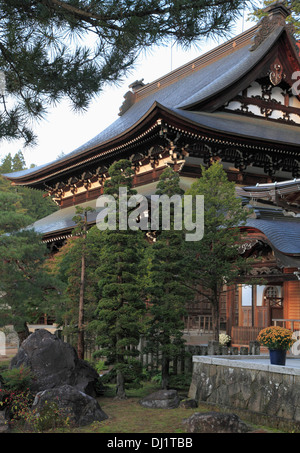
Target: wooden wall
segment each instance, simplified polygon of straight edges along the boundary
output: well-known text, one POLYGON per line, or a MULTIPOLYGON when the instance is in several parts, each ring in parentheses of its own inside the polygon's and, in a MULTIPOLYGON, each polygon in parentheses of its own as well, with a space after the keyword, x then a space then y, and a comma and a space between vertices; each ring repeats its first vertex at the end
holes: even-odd
MULTIPOLYGON (((287 282, 284 282, 284 319, 300 319, 300 281, 291 281, 287 282)), ((300 330, 300 322, 294 327, 300 330)), ((291 328, 291 325, 287 325, 288 328, 291 328)))

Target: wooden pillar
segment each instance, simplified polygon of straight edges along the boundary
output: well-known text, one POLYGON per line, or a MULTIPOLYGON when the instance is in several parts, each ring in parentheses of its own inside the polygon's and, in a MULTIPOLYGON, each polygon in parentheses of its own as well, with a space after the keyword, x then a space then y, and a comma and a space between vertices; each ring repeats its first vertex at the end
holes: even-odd
POLYGON ((243 326, 243 319, 242 302, 242 285, 238 285, 238 324, 239 326, 243 326))
POLYGON ((257 296, 256 285, 252 285, 252 317, 251 324, 253 328, 255 325, 256 314, 257 296))
POLYGON ((232 326, 236 325, 235 324, 235 304, 236 286, 232 285, 227 287, 226 300, 226 325, 227 335, 231 335, 232 326))

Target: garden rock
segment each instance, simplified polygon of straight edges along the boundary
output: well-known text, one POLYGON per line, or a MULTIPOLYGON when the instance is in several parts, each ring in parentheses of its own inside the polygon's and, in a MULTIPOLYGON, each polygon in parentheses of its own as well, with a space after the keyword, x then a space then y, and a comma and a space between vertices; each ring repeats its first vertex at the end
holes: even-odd
POLYGON ((138 402, 143 406, 149 408, 154 408, 171 409, 179 407, 180 399, 176 390, 160 390, 145 397, 138 402))
POLYGON ((99 380, 98 374, 86 361, 80 360, 74 348, 46 330, 40 329, 31 334, 23 341, 17 354, 12 360, 10 366, 12 368, 23 366, 30 368, 34 377, 34 381, 30 388, 34 392, 39 392, 51 388, 55 388, 67 384, 72 386, 91 396, 97 396, 97 384, 99 380))
POLYGON ((60 412, 70 419, 70 422, 78 426, 83 426, 88 425, 96 421, 100 422, 108 418, 106 414, 99 405, 96 399, 68 385, 63 385, 63 386, 52 389, 45 390, 41 392, 37 393, 32 406, 32 410, 36 412, 36 417, 44 406, 46 402, 56 402, 60 412))
POLYGON ((196 413, 192 415, 192 416, 182 421, 185 426, 186 432, 191 433, 242 433, 249 432, 250 428, 243 422, 239 418, 236 414, 230 413, 209 412, 205 413, 196 413))
POLYGON ((185 399, 180 402, 180 407, 186 409, 194 408, 198 407, 198 404, 196 400, 194 399, 185 399))

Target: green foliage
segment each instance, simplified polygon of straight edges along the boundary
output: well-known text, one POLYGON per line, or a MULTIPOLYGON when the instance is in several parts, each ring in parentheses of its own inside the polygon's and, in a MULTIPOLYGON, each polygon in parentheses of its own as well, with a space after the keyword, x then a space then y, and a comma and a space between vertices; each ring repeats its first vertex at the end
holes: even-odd
MULTIPOLYGON (((4 191, 11 199, 10 204, 15 207, 21 219, 21 215, 26 216, 22 222, 21 227, 26 226, 50 214, 58 209, 57 205, 55 203, 50 197, 44 198, 43 193, 39 191, 26 187, 18 187, 12 186, 10 182, 1 176, 0 177, 0 196, 4 191)), ((0 174, 5 174, 18 171, 25 169, 25 161, 22 152, 20 151, 12 157, 10 152, 3 158, 0 167, 0 174)), ((17 221, 14 229, 16 230, 20 227, 17 221)))
POLYGON ((7 154, 2 160, 0 168, 0 173, 4 174, 7 173, 16 172, 24 169, 25 167, 25 162, 24 157, 21 151, 19 151, 12 157, 11 153, 7 154))
POLYGON ((156 189, 156 194, 159 195, 166 195, 170 197, 177 194, 179 195, 183 195, 184 194, 184 190, 180 187, 180 178, 179 174, 169 167, 167 167, 163 172, 160 177, 156 189))
POLYGON ((41 432, 60 427, 70 427, 70 421, 66 412, 60 409, 56 401, 46 401, 40 411, 30 409, 35 397, 29 389, 31 383, 34 378, 30 369, 26 367, 22 366, 18 368, 6 369, 1 370, 1 377, 2 387, 0 390, 0 410, 5 409, 7 417, 11 426, 16 427, 20 430, 26 429, 26 431, 41 432))
POLYGON ((57 429, 58 428, 69 428, 72 424, 70 417, 67 410, 60 408, 58 402, 54 401, 45 401, 45 402, 40 410, 34 409, 23 413, 21 419, 21 420, 25 426, 26 431, 37 432, 39 433, 57 429))
POLYGON ((136 194, 138 192, 132 188, 132 178, 134 174, 132 167, 131 162, 125 159, 121 159, 112 164, 109 169, 109 174, 110 178, 105 181, 104 188, 104 194, 114 196, 118 203, 119 189, 121 186, 127 188, 128 196, 136 194))
MULTIPOLYGON (((170 230, 160 230, 157 235, 157 239, 148 250, 149 270, 147 293, 151 307, 150 310, 151 316, 148 323, 148 328, 146 333, 147 345, 145 352, 161 351, 162 379, 162 388, 168 387, 169 371, 169 364, 173 357, 179 354, 183 345, 182 333, 183 329, 183 318, 186 313, 185 306, 192 294, 183 284, 184 254, 184 239, 182 231, 175 231, 173 228, 174 221, 173 214, 174 210, 170 209, 171 220, 170 225, 170 230)), ((159 182, 157 186, 157 195, 166 195, 170 197, 174 195, 182 195, 184 191, 180 188, 179 181, 179 176, 171 168, 167 168, 162 174, 159 182)))
POLYGON ((15 232, 28 225, 32 221, 31 217, 25 214, 21 206, 21 198, 18 194, 9 192, 0 192, 0 234, 15 232))
POLYGON ((0 327, 12 323, 17 332, 26 331, 25 323, 37 321, 41 314, 48 313, 50 316, 51 306, 49 299, 54 293, 57 297, 60 290, 57 286, 58 282, 45 270, 44 266, 48 251, 46 246, 41 240, 41 236, 32 229, 26 227, 32 223, 38 217, 50 212, 41 194, 37 198, 31 189, 25 190, 25 188, 17 190, 6 183, 4 179, 0 176, 0 271, 1 275, 0 282, 1 303, 0 308, 0 327))
POLYGON ((188 390, 190 386, 192 379, 192 374, 190 373, 184 373, 180 374, 176 374, 178 375, 171 374, 170 376, 170 380, 169 382, 170 388, 180 390, 188 390))
POLYGON ((27 0, 1 0, 0 66, 6 77, 6 87, 5 96, 1 100, 0 137, 13 138, 23 138, 26 145, 35 139, 30 120, 39 120, 45 117, 49 105, 55 104, 65 98, 69 99, 73 108, 77 110, 86 109, 94 95, 100 92, 105 83, 117 83, 132 66, 141 52, 153 45, 165 44, 175 40, 179 45, 188 45, 202 38, 227 34, 235 19, 239 17, 247 0, 194 1, 190 0, 175 0, 168 2, 153 0, 133 2, 129 0, 84 0, 61 1, 27 0))
POLYGON ((22 366, 17 368, 8 369, 1 371, 1 375, 3 386, 6 391, 16 392, 25 391, 30 385, 32 381, 33 377, 31 370, 26 367, 22 366))
POLYGON ((22 207, 24 211, 31 219, 31 223, 43 218, 58 210, 58 207, 54 201, 49 197, 44 198, 43 192, 30 188, 26 187, 22 187, 17 189, 17 193, 21 198, 20 202, 22 207))
POLYGON ((185 244, 189 258, 187 270, 194 287, 199 294, 211 303, 212 308, 215 339, 219 340, 219 300, 225 284, 229 286, 235 282, 237 277, 247 268, 246 260, 240 256, 238 251, 242 238, 240 227, 244 224, 249 214, 248 210, 243 207, 240 199, 236 196, 234 183, 229 182, 226 174, 221 164, 215 163, 206 170, 202 167, 202 177, 197 180, 185 194, 194 195, 204 195, 204 235, 201 241, 185 244))
POLYGON ((33 396, 31 392, 27 389, 22 391, 0 390, 0 408, 1 410, 5 409, 6 413, 6 416, 9 420, 10 425, 14 426, 22 420, 25 421, 29 415, 30 408, 33 402, 33 396))
MULTIPOLYGON (((55 278, 61 281, 62 292, 63 300, 61 299, 55 310, 56 322, 63 327, 64 334, 74 336, 78 331, 78 324, 80 285, 81 273, 82 247, 81 238, 72 236, 60 250, 58 254, 54 255, 47 263, 47 268, 55 278)), ((100 250, 100 244, 98 239, 91 229, 87 237, 86 243, 85 270, 84 312, 85 324, 85 339, 92 347, 95 343, 95 336, 93 331, 89 329, 89 323, 95 319, 95 312, 99 296, 99 291, 97 279, 95 272, 98 266, 100 250)))
POLYGON ((160 372, 151 377, 151 381, 160 385, 161 387, 162 381, 162 373, 160 372))
POLYGON ((46 401, 40 410, 32 409, 34 398, 33 394, 29 390, 17 391, 0 391, 0 400, 1 398, 1 393, 3 393, 0 403, 1 410, 5 409, 8 420, 11 427, 19 431, 32 432, 36 432, 38 433, 53 430, 59 428, 70 428, 71 424, 70 418, 67 410, 60 409, 57 401, 46 401))
POLYGON ((87 251, 86 242, 88 223, 88 213, 94 211, 94 209, 90 207, 86 207, 76 206, 76 214, 72 220, 77 224, 72 233, 79 236, 79 239, 77 243, 80 247, 80 271, 79 294, 78 304, 77 345, 77 351, 79 359, 84 359, 85 345, 84 319, 85 317, 85 298, 86 276, 86 257, 87 251))
POLYGON ((71 219, 76 223, 76 227, 73 230, 73 236, 79 235, 80 236, 86 231, 87 227, 87 216, 89 212, 91 212, 95 211, 94 208, 88 206, 84 208, 80 206, 76 206, 75 208, 76 212, 74 217, 71 219))
POLYGON ((97 372, 99 375, 103 370, 107 370, 108 368, 108 367, 105 360, 93 360, 92 359, 91 364, 93 367, 97 372))
MULTIPOLYGON (((97 342, 101 348, 102 354, 107 357, 108 362, 113 364, 117 375, 117 397, 125 397, 125 383, 129 375, 137 373, 135 358, 138 354, 137 348, 143 327, 143 317, 145 310, 145 305, 142 298, 141 275, 141 259, 145 246, 145 242, 141 231, 121 230, 118 223, 116 230, 108 230, 100 231, 97 227, 93 227, 88 234, 87 241, 88 250, 91 243, 95 246, 96 241, 99 245, 98 247, 97 268, 94 275, 98 278, 99 300, 96 312, 97 318, 89 324, 89 329, 97 334, 97 342)), ((118 204, 118 191, 120 186, 126 187, 129 195, 133 193, 131 186, 132 173, 130 161, 122 160, 110 166, 109 173, 112 179, 104 185, 104 193, 115 196, 118 204)))
POLYGON ((52 315, 51 311, 51 301, 54 295, 57 303, 58 301, 60 289, 57 281, 45 270, 44 265, 47 254, 47 249, 45 244, 41 242, 41 238, 32 230, 26 230, 8 235, 2 235, 0 238, 0 254, 2 258, 0 261, 0 270, 1 274, 0 285, 0 291, 2 295, 0 310, 0 325, 4 326, 8 324, 13 324, 17 332, 22 332, 26 323, 36 322, 41 315, 45 313, 52 315))
POLYGON ((2 383, 2 387, 0 390, 0 410, 6 410, 6 416, 10 419, 10 424, 14 425, 18 421, 27 413, 33 401, 33 396, 29 389, 29 387, 32 382, 33 376, 31 371, 28 367, 20 366, 22 367, 9 369, 7 366, 6 369, 1 370, 0 381, 2 383))

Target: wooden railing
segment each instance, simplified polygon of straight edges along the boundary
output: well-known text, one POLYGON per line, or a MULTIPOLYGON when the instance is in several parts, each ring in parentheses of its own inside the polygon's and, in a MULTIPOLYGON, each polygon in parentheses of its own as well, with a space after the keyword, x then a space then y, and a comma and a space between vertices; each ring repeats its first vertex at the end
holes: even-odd
POLYGON ((250 341, 254 341, 256 340, 259 333, 262 329, 262 327, 242 326, 233 326, 231 332, 231 333, 232 344, 239 345, 249 345, 250 341))
POLYGON ((300 330, 300 319, 272 319, 274 326, 279 325, 286 328, 290 329, 292 331, 300 330))
POLYGON ((192 331, 197 331, 198 334, 205 333, 212 333, 212 316, 210 315, 190 315, 185 317, 184 322, 185 326, 185 330, 189 332, 189 331, 194 330, 192 331))
MULTIPOLYGON (((233 326, 231 332, 232 344, 241 345, 248 345, 250 341, 255 341, 259 333, 264 327, 262 326, 259 327, 255 326, 233 326)), ((300 319, 272 319, 272 324, 277 325, 288 328, 294 332, 295 331, 300 330, 300 319)))

